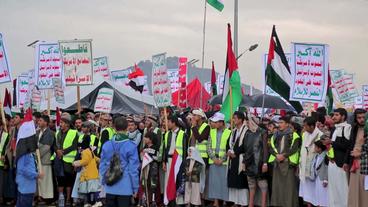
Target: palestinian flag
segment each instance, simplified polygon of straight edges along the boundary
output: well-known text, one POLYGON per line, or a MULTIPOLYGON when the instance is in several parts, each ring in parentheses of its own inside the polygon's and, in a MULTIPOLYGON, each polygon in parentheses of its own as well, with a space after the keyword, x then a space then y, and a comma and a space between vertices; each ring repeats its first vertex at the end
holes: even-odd
POLYGON ((214 7, 216 9, 221 12, 223 10, 224 6, 224 0, 207 0, 207 3, 214 7))
POLYGON ((35 152, 38 147, 38 140, 36 136, 36 130, 34 122, 32 118, 32 110, 29 108, 26 112, 25 116, 22 123, 21 124, 18 131, 16 145, 16 160, 22 156, 22 155, 35 152))
POLYGON ((144 73, 136 64, 134 67, 134 71, 128 75, 129 83, 129 84, 135 91, 139 91, 142 94, 144 87, 145 80, 144 77, 144 73))
POLYGON ((11 109, 11 97, 10 93, 7 89, 6 87, 5 91, 5 95, 3 105, 4 109, 4 113, 10 115, 8 116, 12 116, 11 109))
POLYGON ((330 74, 330 70, 328 68, 328 87, 326 99, 326 103, 327 113, 329 114, 333 112, 333 104, 334 100, 333 100, 332 83, 330 74))
POLYGON ((232 115, 237 109, 241 102, 242 98, 241 84, 240 77, 238 70, 237 71, 238 67, 235 55, 232 48, 231 29, 230 24, 228 24, 228 40, 227 55, 226 68, 224 80, 224 86, 222 100, 223 105, 222 106, 221 111, 225 116, 225 121, 229 121, 232 115))
POLYGON ((180 172, 182 171, 182 167, 181 166, 183 162, 181 155, 180 156, 176 149, 172 157, 171 164, 168 169, 169 175, 167 179, 167 184, 165 189, 164 200, 164 204, 167 205, 171 201, 175 201, 177 194, 177 184, 179 183, 180 179, 180 172))
POLYGON ((212 67, 211 82, 211 88, 212 96, 213 96, 217 95, 217 91, 216 78, 216 74, 213 60, 212 62, 212 67))
POLYGON ((289 97, 292 79, 290 69, 285 55, 278 37, 276 31, 275 26, 273 26, 272 35, 271 34, 270 44, 267 62, 266 75, 266 84, 286 100, 294 107, 297 112, 301 112, 303 110, 302 106, 299 102, 295 101, 289 101, 289 97))

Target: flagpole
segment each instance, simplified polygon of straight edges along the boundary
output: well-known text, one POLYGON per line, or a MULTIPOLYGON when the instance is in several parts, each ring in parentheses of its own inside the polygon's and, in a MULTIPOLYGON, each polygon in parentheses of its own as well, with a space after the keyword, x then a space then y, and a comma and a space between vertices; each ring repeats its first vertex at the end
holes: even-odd
POLYGON ((233 108, 232 110, 233 106, 233 101, 232 92, 232 88, 230 85, 229 89, 230 99, 230 126, 232 131, 233 129, 233 116, 232 118, 233 110, 232 112, 233 108))
POLYGON ((238 0, 234 0, 234 49, 235 57, 238 57, 238 0))
POLYGON ((52 115, 50 114, 51 102, 51 89, 46 89, 48 90, 47 99, 47 111, 48 115, 52 115))
MULTIPOLYGON (((203 36, 202 53, 202 69, 204 69, 205 55, 205 45, 206 29, 206 21, 207 5, 207 0, 204 0, 204 14, 203 31, 203 36)), ((200 107, 198 108, 202 108, 202 98, 203 96, 202 91, 202 87, 200 90, 200 107)))
POLYGON ((264 88, 263 92, 262 103, 262 118, 261 116, 262 120, 264 117, 265 111, 264 113, 265 99, 266 90, 267 82, 267 76, 266 74, 264 88))

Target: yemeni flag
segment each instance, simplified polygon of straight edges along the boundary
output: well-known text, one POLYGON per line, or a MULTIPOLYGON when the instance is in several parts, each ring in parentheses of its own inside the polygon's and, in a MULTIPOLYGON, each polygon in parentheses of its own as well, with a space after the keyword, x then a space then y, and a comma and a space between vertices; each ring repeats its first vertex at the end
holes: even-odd
POLYGON ((129 84, 135 91, 139 91, 142 94, 144 87, 145 81, 144 77, 144 73, 136 64, 134 67, 134 71, 128 75, 129 83, 129 84))
POLYGON ((212 67, 211 82, 211 88, 212 96, 213 96, 217 95, 217 91, 216 78, 216 74, 214 65, 214 61, 212 61, 212 67))
POLYGON ((175 201, 177 194, 177 181, 181 180, 180 179, 181 166, 183 162, 181 155, 180 156, 176 149, 172 157, 170 168, 168 169, 169 175, 167 179, 167 185, 165 190, 164 199, 164 204, 167 205, 171 201, 175 201))
POLYGON ((10 115, 8 116, 12 116, 11 109, 11 95, 7 88, 5 90, 4 104, 3 102, 4 112, 4 113, 10 115))
POLYGON ((275 26, 273 26, 272 35, 271 34, 270 44, 267 62, 266 73, 266 84, 286 100, 294 107, 297 112, 301 112, 303 110, 302 106, 299 102, 295 101, 289 101, 289 97, 292 79, 290 69, 285 55, 278 37, 276 31, 275 26))
POLYGON ((328 86, 326 102, 326 106, 328 114, 332 113, 333 111, 333 104, 334 100, 333 100, 332 83, 330 74, 330 70, 328 68, 328 86))
POLYGON ((29 107, 26 112, 24 119, 19 128, 16 144, 16 160, 18 160, 23 155, 28 153, 32 153, 36 151, 38 147, 38 141, 36 135, 36 130, 34 122, 32 118, 32 111, 29 107))
POLYGON ((207 0, 207 3, 214 7, 216 9, 221 12, 224 8, 224 0, 207 0))
POLYGON ((242 94, 240 76, 238 71, 238 67, 236 58, 232 48, 231 29, 230 24, 228 24, 228 40, 227 55, 226 68, 224 80, 224 87, 223 91, 222 100, 223 105, 222 106, 221 111, 225 116, 225 121, 229 121, 232 115, 237 109, 241 102, 242 98, 242 94))

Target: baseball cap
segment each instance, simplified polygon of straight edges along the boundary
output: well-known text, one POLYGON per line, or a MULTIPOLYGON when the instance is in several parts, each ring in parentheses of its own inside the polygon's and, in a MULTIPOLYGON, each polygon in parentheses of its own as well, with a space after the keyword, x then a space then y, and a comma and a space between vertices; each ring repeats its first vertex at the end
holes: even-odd
POLYGON ((214 122, 223 121, 225 120, 225 115, 219 112, 216 112, 210 119, 210 121, 214 122))

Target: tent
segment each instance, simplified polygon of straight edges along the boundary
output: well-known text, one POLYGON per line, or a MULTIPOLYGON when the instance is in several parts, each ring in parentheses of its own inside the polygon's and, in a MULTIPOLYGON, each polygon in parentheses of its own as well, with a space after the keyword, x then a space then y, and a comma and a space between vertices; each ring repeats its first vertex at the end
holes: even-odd
POLYGON ((175 92, 172 95, 172 104, 176 106, 179 106, 179 92, 180 91, 180 95, 182 97, 186 97, 187 101, 187 106, 191 107, 191 108, 202 108, 203 110, 207 110, 208 108, 208 101, 211 97, 210 95, 202 85, 198 78, 196 78, 190 82, 187 86, 185 92, 183 89, 181 92, 180 90, 175 92), (201 103, 201 96, 202 98, 202 106, 200 107, 201 103), (182 93, 186 93, 187 94, 182 95, 182 93), (202 96, 201 93, 201 89, 202 91, 202 96))
MULTIPOLYGON (((81 107, 93 110, 95 102, 99 89, 104 87, 114 89, 114 97, 112 109, 111 113, 132 114, 143 114, 146 106, 148 113, 158 114, 158 111, 155 107, 154 101, 152 96, 147 95, 143 95, 133 90, 129 86, 123 87, 118 86, 113 82, 105 79, 98 75, 94 75, 94 85, 80 86, 81 107)), ((54 97, 51 100, 51 110, 55 110, 57 106, 62 109, 69 110, 77 110, 77 92, 76 87, 70 86, 72 87, 67 87, 64 93, 65 99, 65 103, 63 104, 57 103, 54 97)), ((43 101, 41 104, 41 110, 47 110, 47 101, 43 101)))

